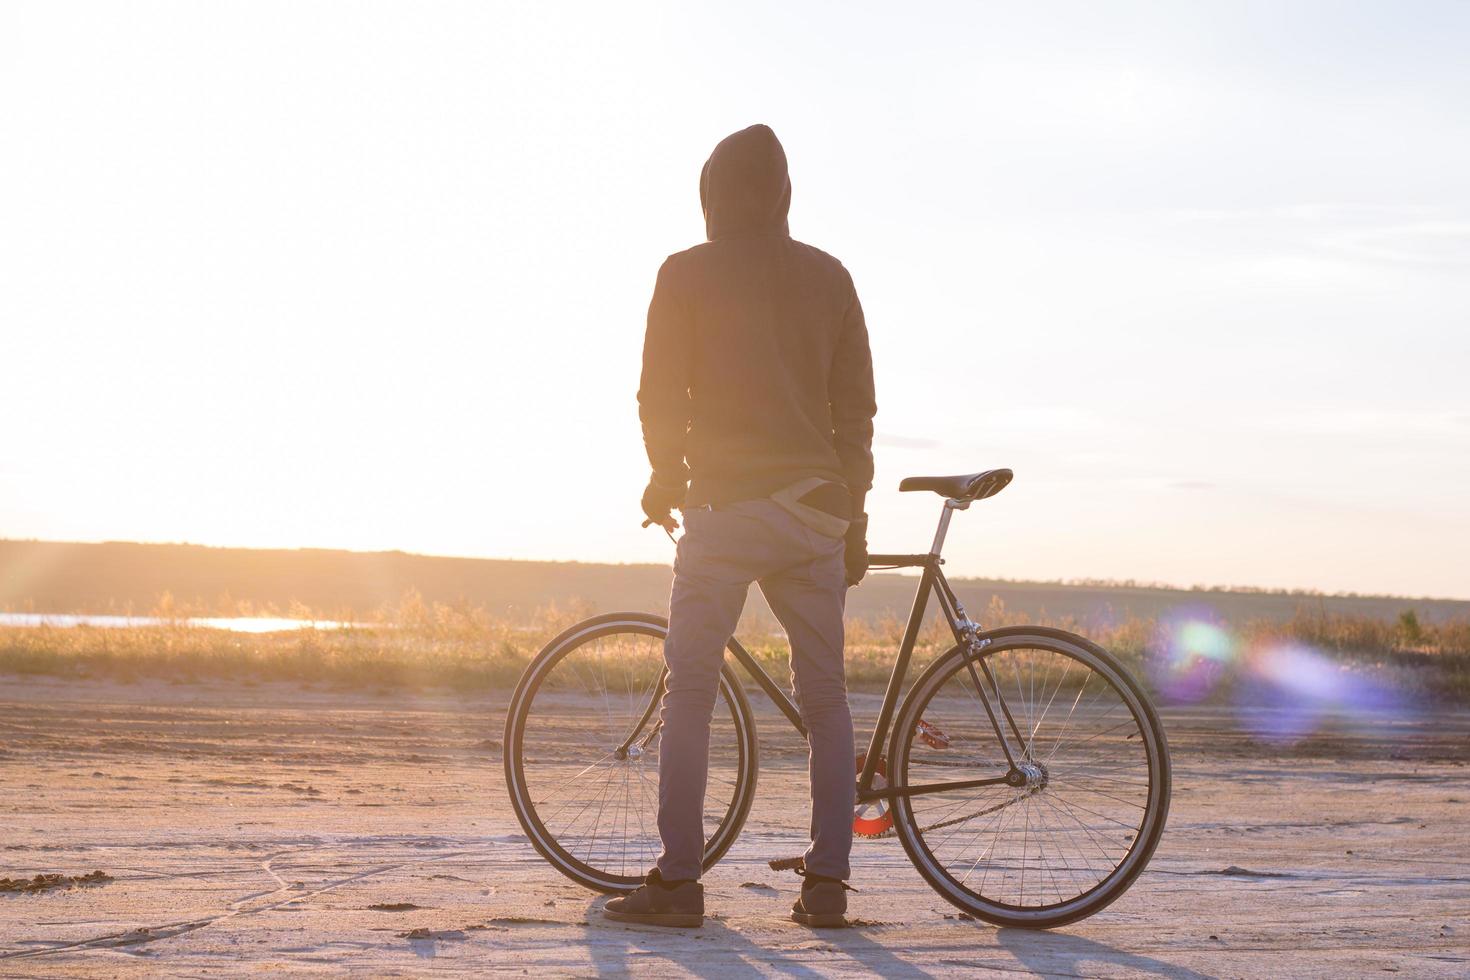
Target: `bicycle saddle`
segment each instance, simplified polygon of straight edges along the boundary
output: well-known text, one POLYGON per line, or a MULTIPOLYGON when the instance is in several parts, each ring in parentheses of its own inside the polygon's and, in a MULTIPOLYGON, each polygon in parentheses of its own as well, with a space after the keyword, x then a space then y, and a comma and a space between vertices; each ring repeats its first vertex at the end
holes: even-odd
POLYGON ((899 486, 899 491, 932 491, 951 499, 968 500, 979 500, 995 495, 1007 486, 1013 478, 1013 473, 1010 469, 1003 468, 962 475, 928 477, 916 476, 903 479, 899 486))

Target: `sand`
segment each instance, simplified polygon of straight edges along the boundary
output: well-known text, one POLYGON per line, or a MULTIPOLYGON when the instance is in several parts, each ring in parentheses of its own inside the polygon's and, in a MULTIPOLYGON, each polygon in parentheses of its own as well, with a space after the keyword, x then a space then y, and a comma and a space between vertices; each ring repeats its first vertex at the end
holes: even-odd
MULTIPOLYGON (((111 879, 0 893, 0 975, 203 976, 281 971, 382 976, 446 973, 839 976, 935 976, 1033 972, 1073 976, 1465 976, 1470 965, 1470 711, 1438 711, 1341 723, 1296 746, 1267 745, 1250 733, 1274 728, 1269 713, 1242 717, 1222 707, 1165 711, 1176 765, 1170 826, 1149 869, 1116 904, 1090 919, 1046 934, 999 928, 962 918, 924 884, 893 839, 857 843, 850 930, 812 932, 785 919, 798 879, 768 870, 766 860, 800 854, 805 819, 803 746, 758 699, 764 753, 759 797, 742 839, 706 879, 710 919, 702 929, 676 932, 608 923, 598 913, 604 899, 559 877, 528 846, 508 806, 501 769, 502 698, 380 694, 268 685, 73 682, 0 676, 0 879, 102 872, 111 879)), ((876 698, 856 698, 860 727, 876 714, 876 698)))

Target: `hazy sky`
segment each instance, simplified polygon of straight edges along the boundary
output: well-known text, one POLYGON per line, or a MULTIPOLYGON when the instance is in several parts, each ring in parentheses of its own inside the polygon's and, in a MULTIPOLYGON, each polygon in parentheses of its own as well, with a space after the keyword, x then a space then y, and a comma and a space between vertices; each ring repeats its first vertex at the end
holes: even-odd
POLYGON ((5 4, 0 21, 0 536, 404 550, 497 557, 666 562, 669 541, 637 526, 645 473, 635 400, 645 308, 661 258, 702 240, 698 169, 718 138, 759 120, 775 127, 792 161, 792 235, 838 255, 853 273, 868 316, 878 380, 877 488, 870 498, 874 548, 917 551, 928 541, 938 498, 895 493, 901 476, 1012 466, 1015 484, 958 519, 948 551, 950 573, 1037 578, 1105 577, 1470 596, 1470 3, 843 4, 318 4, 5 4))

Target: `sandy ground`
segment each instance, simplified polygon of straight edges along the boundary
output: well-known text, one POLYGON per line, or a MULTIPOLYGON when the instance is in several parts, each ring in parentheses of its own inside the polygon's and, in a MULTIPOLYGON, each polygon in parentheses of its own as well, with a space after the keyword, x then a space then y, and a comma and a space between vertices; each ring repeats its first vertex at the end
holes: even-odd
MULTIPOLYGON (((811 932, 785 919, 798 879, 766 869, 767 859, 799 854, 805 817, 803 746, 764 709, 760 797, 740 843, 706 879, 711 920, 699 931, 673 932, 607 923, 598 915, 603 899, 560 878, 527 845, 506 802, 499 747, 502 713, 498 699, 394 696, 268 686, 73 683, 3 677, 0 681, 0 878, 104 870, 113 881, 36 894, 0 894, 0 975, 193 976, 282 971, 383 976, 446 973, 934 976, 993 972, 1096 976, 1341 976, 1399 972, 1414 976, 1464 976, 1470 969, 1470 712, 1428 712, 1406 721, 1380 718, 1287 748, 1261 744, 1222 708, 1167 712, 1177 780, 1169 828, 1150 868, 1121 900, 1092 919, 1047 934, 1001 929, 964 919, 927 888, 893 839, 857 844, 852 930, 811 932)), ((876 713, 876 698, 860 697, 860 725, 876 713)), ((1245 719, 1246 728, 1270 729, 1271 718, 1245 719)))

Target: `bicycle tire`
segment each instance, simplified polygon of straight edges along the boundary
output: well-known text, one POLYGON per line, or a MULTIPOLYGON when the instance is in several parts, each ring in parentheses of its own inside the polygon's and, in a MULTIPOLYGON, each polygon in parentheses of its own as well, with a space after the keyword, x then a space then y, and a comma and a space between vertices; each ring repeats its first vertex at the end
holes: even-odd
MULTIPOLYGON (((564 847, 540 816, 527 779, 524 756, 528 721, 532 718, 543 683, 568 656, 591 643, 618 636, 637 636, 661 641, 667 634, 667 619, 650 614, 623 612, 601 615, 573 625, 546 644, 522 673, 508 707, 503 742, 504 771, 512 807, 532 846, 560 873, 589 889, 606 893, 627 893, 643 883, 644 873, 628 874, 624 868, 601 867, 564 847)), ((722 664, 720 690, 735 729, 736 772, 730 803, 706 842, 703 865, 707 871, 728 851, 747 819, 754 797, 758 771, 758 746, 753 714, 741 684, 729 663, 722 664)))
MULTIPOLYGON (((916 869, 939 894, 956 907, 996 925, 1025 928, 1051 928, 1071 923, 1096 913, 1120 897, 1143 871, 1157 846, 1167 820, 1172 780, 1167 740, 1156 710, 1145 692, 1112 655, 1084 638, 1062 631, 1048 628, 1020 626, 980 633, 979 640, 985 645, 978 659, 961 647, 953 648, 930 665, 911 688, 900 709, 890 743, 889 756, 889 772, 896 785, 910 785, 927 781, 922 778, 914 778, 911 763, 916 757, 911 750, 924 742, 915 738, 921 717, 932 724, 936 719, 931 704, 936 695, 963 672, 968 676, 970 670, 965 664, 987 658, 1000 669, 996 659, 1012 651, 1042 651, 1086 666, 1101 679, 1097 693, 1091 696, 1094 703, 1108 687, 1116 693, 1121 704, 1125 704, 1141 738, 1140 742, 1148 769, 1147 791, 1140 795, 1135 780, 1139 777, 1122 769, 1097 769, 1105 775, 1089 774, 1086 769, 1076 783, 1068 785, 1068 791, 1080 794, 1098 793, 1107 798, 1137 806, 1136 800, 1143 799, 1143 815, 1135 832, 1126 841, 1126 851, 1111 870, 1090 887, 1082 888, 1088 877, 1076 878, 1082 862, 1074 867, 1069 857, 1056 870, 1046 866, 1043 845, 1036 845, 1043 852, 1036 878, 1042 882, 1038 888, 1042 901, 1034 907, 1025 905, 1025 870, 1031 857, 1027 837, 1022 838, 1020 863, 1021 901, 1007 901, 986 897, 981 889, 969 887, 965 879, 978 868, 981 859, 999 863, 996 843, 1003 835, 1004 809, 1022 804, 1027 814, 1026 832, 1029 836, 1031 815, 1035 813, 1040 821, 1053 820, 1070 833, 1069 818, 1082 833, 1071 837, 1079 857, 1087 850, 1088 840, 1108 860, 1109 853, 1098 840, 1096 834, 1109 841, 1108 832, 1116 835, 1117 831, 1104 825, 1100 832, 1089 825, 1098 823, 1098 818, 1119 822, 1107 813, 1100 813, 1077 801, 1069 803, 1059 793, 1062 781, 1057 776, 1055 786, 1040 779, 1040 789, 1027 789, 1021 798, 1006 799, 1007 792, 1021 794, 1023 790, 1007 786, 996 787, 992 797, 996 802, 975 806, 975 817, 967 817, 963 812, 946 820, 930 819, 926 824, 916 809, 916 802, 926 797, 896 797, 893 804, 895 831, 916 869), (958 878, 945 860, 933 853, 939 839, 936 829, 953 827, 972 819, 988 820, 975 835, 977 839, 993 825, 997 828, 989 848, 990 854, 982 853, 963 878, 958 878), (1059 901, 1046 903, 1043 873, 1049 871, 1059 901), (1059 870, 1070 874, 1079 894, 1064 896, 1059 870), (1050 790, 1058 801, 1043 800, 1032 810, 1030 797, 1038 797, 1050 790), (1109 793, 1096 789, 1098 779, 1114 781, 1101 783, 1115 792, 1109 793), (1074 791, 1071 785, 1094 787, 1074 791), (1095 816, 1078 819, 1078 812, 1095 816), (1116 795, 1120 793, 1132 794, 1129 799, 1116 795), (925 839, 929 833, 934 840, 925 839)), ((1031 730, 1024 747, 1030 754, 1040 726, 1044 723, 1046 714, 1045 709, 1031 730)), ((1074 713, 1092 679, 1085 674, 1072 707, 1074 713)), ((974 772, 946 778, 982 778, 995 772, 974 772)), ((1014 855, 1003 873, 1008 881, 1014 877, 1015 860, 1014 855)), ((1092 796, 1086 796, 1089 802, 1105 810, 1110 806, 1117 810, 1118 804, 1102 804, 1092 796)), ((969 830, 962 827, 947 832, 946 841, 969 830)), ((984 718, 985 729, 993 741, 994 731, 989 719, 984 718)), ((1130 732, 1124 739, 1112 738, 1102 744, 1131 740, 1134 736, 1130 732)), ((1066 741, 1064 732, 1053 751, 1053 757, 1066 741)), ((995 759, 1001 771, 1006 769, 1003 759, 995 759)), ((1059 691, 1066 678, 1065 673, 1056 685, 1059 691)), ((969 858, 967 854, 957 862, 961 866, 969 858)), ((935 804, 932 810, 937 814, 943 807, 935 804)), ((1094 735, 1082 741, 1091 741, 1099 737, 1094 735)), ((1000 724, 1007 724, 1002 716, 1000 724)), ((1047 703, 1048 710, 1054 700, 1047 703)), ((986 874, 991 870, 987 863, 986 874)))

